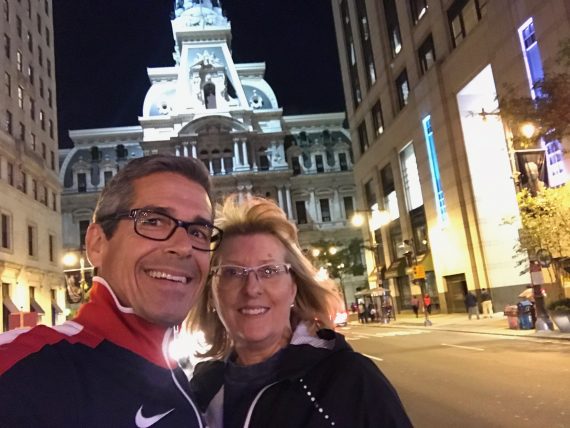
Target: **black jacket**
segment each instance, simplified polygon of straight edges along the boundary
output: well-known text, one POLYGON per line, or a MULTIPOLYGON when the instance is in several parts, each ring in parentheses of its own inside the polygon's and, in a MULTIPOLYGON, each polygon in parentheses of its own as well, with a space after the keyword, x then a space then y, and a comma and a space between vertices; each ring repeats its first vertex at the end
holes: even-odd
POLYGON ((119 306, 111 291, 101 278, 96 279, 101 283, 95 283, 90 294, 90 302, 84 305, 75 319, 57 327, 38 326, 31 329, 8 332, 0 335, 0 424, 1 428, 98 427, 202 427, 199 411, 191 400, 186 374, 166 356, 165 350, 173 329, 151 324, 135 315, 131 309, 119 306))
MULTIPOLYGON (((319 337, 335 341, 333 349, 315 347, 309 344, 291 345, 284 349, 278 373, 278 381, 271 386, 264 388, 250 407, 251 421, 244 421, 244 427, 342 427, 408 427, 412 426, 394 388, 371 360, 351 349, 342 335, 328 330, 320 330, 319 337)), ((191 383, 191 388, 195 394, 200 409, 205 413, 213 398, 221 388, 224 380, 225 363, 221 361, 208 361, 197 365, 191 383)), ((224 418, 233 417, 224 414, 224 418)))

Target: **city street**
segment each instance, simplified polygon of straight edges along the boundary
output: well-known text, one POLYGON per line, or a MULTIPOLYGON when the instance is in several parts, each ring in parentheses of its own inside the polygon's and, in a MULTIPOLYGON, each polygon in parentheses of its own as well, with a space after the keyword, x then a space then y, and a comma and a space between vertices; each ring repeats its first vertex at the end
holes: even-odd
POLYGON ((542 339, 444 331, 427 328, 406 328, 397 326, 389 327, 372 324, 364 326, 352 324, 339 330, 356 350, 371 357, 396 387, 415 427, 460 427, 464 428, 499 427, 570 427, 570 399, 568 392, 570 381, 570 341, 542 339))

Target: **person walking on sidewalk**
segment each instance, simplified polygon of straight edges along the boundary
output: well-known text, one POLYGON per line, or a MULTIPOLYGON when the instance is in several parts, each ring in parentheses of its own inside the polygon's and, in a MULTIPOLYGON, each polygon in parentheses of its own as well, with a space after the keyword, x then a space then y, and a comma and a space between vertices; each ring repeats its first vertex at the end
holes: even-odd
POLYGON ((425 293, 424 298, 423 296, 424 311, 431 315, 431 306, 432 308, 431 299, 429 293, 425 293))
POLYGON ((472 293, 474 292, 468 291, 465 297, 465 303, 468 313, 468 319, 471 320, 472 316, 472 315, 476 315, 478 320, 480 319, 477 299, 476 295, 472 293))
POLYGON ((493 308, 491 296, 489 292, 484 288, 481 291, 481 299, 483 318, 484 316, 485 319, 488 314, 489 318, 493 318, 493 308))
POLYGON ((418 315, 420 303, 420 299, 415 295, 414 295, 411 300, 411 303, 413 311, 416 317, 417 319, 418 317, 418 315))

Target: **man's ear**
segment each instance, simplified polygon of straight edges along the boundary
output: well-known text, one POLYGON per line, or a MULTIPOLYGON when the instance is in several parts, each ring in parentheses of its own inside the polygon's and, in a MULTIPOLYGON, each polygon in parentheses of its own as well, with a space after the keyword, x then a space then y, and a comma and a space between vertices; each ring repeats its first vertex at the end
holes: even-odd
POLYGON ((92 266, 99 268, 101 267, 106 245, 108 241, 100 224, 95 223, 91 223, 88 228, 86 233, 85 242, 87 254, 87 257, 92 266))

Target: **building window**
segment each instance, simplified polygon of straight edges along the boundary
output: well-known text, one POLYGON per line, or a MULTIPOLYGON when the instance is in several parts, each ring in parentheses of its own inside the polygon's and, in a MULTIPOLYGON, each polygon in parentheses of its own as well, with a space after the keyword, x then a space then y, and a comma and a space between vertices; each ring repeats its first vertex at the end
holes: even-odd
POLYGON ((30 97, 29 102, 30 116, 32 120, 35 120, 35 101, 31 98, 30 97))
POLYGON ((45 115, 43 110, 40 110, 39 114, 39 118, 40 124, 42 130, 45 130, 45 115))
POLYGON ((422 17, 426 14, 428 7, 427 0, 409 0, 412 19, 416 25, 422 17))
POLYGON ((536 83, 544 78, 543 66, 539 46, 536 37, 533 20, 531 17, 518 29, 519 36, 527 73, 527 77, 532 98, 534 98, 541 95, 535 87, 536 83))
POLYGON ((54 128, 53 121, 50 119, 49 118, 48 125, 48 129, 50 138, 54 139, 54 128))
POLYGON ((33 38, 30 32, 28 30, 26 37, 26 39, 29 51, 32 52, 33 52, 33 38))
POLYGON ((25 141, 26 132, 26 128, 24 124, 20 122, 19 124, 20 130, 19 134, 19 138, 21 141, 25 141))
POLYGON ((55 171, 55 155, 54 151, 50 151, 50 165, 51 169, 55 171))
POLYGON ((47 148, 45 143, 43 142, 42 141, 41 148, 41 154, 43 159, 46 160, 47 154, 47 148))
POLYGON ((409 92, 409 86, 407 72, 405 69, 398 77, 396 80, 396 84, 398 95, 398 100, 400 109, 402 109, 408 104, 409 92))
POLYGON ((437 212, 439 220, 443 224, 447 223, 447 214, 445 201, 441 181, 440 172, 432 127, 431 126, 431 116, 427 115, 422 121, 424 136, 426 143, 433 190, 435 198, 437 212))
POLYGON ((353 197, 349 196, 343 198, 343 202, 345 211, 346 219, 351 219, 354 213, 354 206, 353 197))
POLYGON ((10 249, 11 245, 11 218, 7 214, 3 213, 0 216, 0 244, 3 249, 10 249))
POLYGON ((23 68, 22 58, 22 54, 21 51, 18 50, 16 54, 17 64, 17 70, 21 72, 22 72, 23 68))
POLYGON ((41 16, 38 12, 36 15, 37 29, 38 33, 41 34, 42 34, 42 23, 41 16))
POLYGON ((79 173, 77 174, 78 192, 84 193, 82 192, 86 192, 87 188, 87 178, 85 173, 79 173))
POLYGON ((111 171, 104 171, 104 184, 107 185, 112 178, 113 176, 113 172, 111 171))
POLYGON ((9 185, 14 186, 14 165, 10 162, 8 162, 7 165, 7 178, 9 185))
POLYGON ((49 260, 50 262, 54 262, 55 260, 55 236, 50 234, 48 239, 49 239, 48 243, 49 247, 49 260))
POLYGON ((11 97, 11 77, 9 73, 7 72, 5 72, 4 81, 5 82, 6 94, 9 97, 11 97))
POLYGON ((329 203, 329 199, 320 199, 319 201, 321 213, 321 221, 324 222, 329 222, 331 221, 330 208, 329 203))
POLYGON ((43 186, 43 196, 41 202, 42 203, 47 207, 48 205, 48 190, 46 186, 43 186))
POLYGON ((12 113, 8 110, 6 112, 6 120, 5 124, 6 132, 11 135, 13 135, 13 117, 12 113))
POLYGON ((89 220, 83 220, 79 221, 79 234, 80 248, 83 250, 85 247, 85 238, 89 224, 90 224, 89 220))
POLYGON ((7 22, 9 22, 9 15, 10 17, 9 9, 9 5, 8 0, 4 0, 3 3, 3 10, 6 23, 7 22))
POLYGON ((339 166, 341 171, 346 171, 348 170, 348 166, 347 157, 346 153, 339 153, 338 157, 339 161, 339 166))
POLYGON ((434 44, 433 43, 433 39, 431 35, 429 35, 422 44, 418 50, 418 56, 420 64, 421 72, 423 74, 432 67, 436 60, 434 44))
POLYGON ((384 0, 384 8, 386 21, 386 25, 392 53, 393 58, 402 50, 401 38, 395 0, 384 0))
POLYGON ((16 16, 16 25, 17 33, 18 37, 22 38, 22 22, 20 17, 18 16, 16 16))
POLYGON ((11 40, 9 36, 5 34, 4 35, 4 50, 6 58, 8 58, 8 60, 11 56, 11 40))
POLYGON ((50 59, 46 59, 46 69, 48 77, 52 77, 52 72, 51 61, 50 59))
POLYGON ((28 18, 31 19, 32 17, 32 13, 31 0, 27 0, 27 10, 28 18))
POLYGON ((452 37, 454 47, 457 47, 470 32, 474 29, 478 22, 485 16, 487 9, 487 0, 455 0, 447 12, 449 26, 452 37))
POLYGON ((31 85, 34 85, 34 70, 32 66, 30 66, 32 65, 28 66, 28 78, 31 85))
POLYGON ((392 169, 390 164, 387 164, 380 172, 382 182, 382 186, 384 202, 384 206, 387 210, 389 214, 390 220, 394 220, 399 218, 399 212, 397 196, 395 188, 395 183, 392 169))
POLYGON ((299 156, 295 156, 293 157, 292 158, 292 163, 293 175, 297 175, 301 174, 301 168, 299 158, 299 156))
POLYGON ((302 201, 296 201, 295 204, 297 216, 297 223, 300 224, 307 224, 307 220, 306 205, 304 200, 302 201))
POLYGON ((48 88, 47 93, 47 97, 48 105, 50 108, 53 107, 53 99, 52 90, 48 88))
POLYGON ((45 30, 45 35, 46 43, 48 47, 51 45, 51 38, 50 31, 48 27, 46 27, 45 30))
POLYGON ((367 70, 367 77, 368 85, 371 86, 376 82, 376 72, 372 48, 366 8, 364 0, 356 0, 356 6, 359 23, 360 35, 361 43, 363 51, 363 55, 367 70))
POLYGON ((384 131, 383 116, 380 101, 377 101, 373 107, 372 110, 372 117, 374 129, 375 137, 377 137, 381 135, 384 131))
POLYGON ((410 211, 423 205, 423 200, 419 176, 413 144, 409 143, 400 153, 400 161, 403 185, 407 200, 408 210, 410 211))
POLYGON ((33 196, 35 200, 38 200, 38 186, 37 181, 36 179, 32 179, 32 190, 33 196))
POLYGON ((41 68, 43 65, 43 52, 42 48, 38 46, 38 62, 41 68))
POLYGON ((315 155, 315 159, 316 169, 317 173, 322 173, 324 172, 324 168, 323 157, 322 155, 315 155))
POLYGON ((37 141, 35 133, 30 133, 30 146, 32 150, 33 151, 35 152, 37 148, 37 141))
POLYGON ((369 144, 366 130, 366 126, 365 122, 363 122, 359 125, 358 129, 358 133, 360 148, 360 152, 361 154, 365 153, 368 149, 369 148, 369 144))
POLYGON ((39 81, 39 93, 42 99, 43 97, 44 99, 44 82, 42 78, 40 76, 39 81))
POLYGON ((52 208, 54 212, 57 212, 57 197, 55 192, 52 192, 52 208))
POLYGON ((23 193, 27 194, 27 176, 26 172, 22 171, 21 174, 21 182, 20 189, 23 193))
POLYGON ((35 257, 37 254, 37 231, 36 227, 32 225, 28 225, 27 230, 28 235, 27 237, 28 255, 31 257, 35 257))
POLYGON ((45 14, 49 16, 49 4, 48 0, 44 0, 44 6, 45 14))
POLYGON ((350 18, 348 6, 348 2, 344 0, 341 3, 341 11, 343 24, 345 48, 347 53, 347 58, 349 69, 349 73, 352 85, 353 101, 356 107, 362 102, 362 96, 358 74, 358 69, 357 65, 355 48, 353 38, 350 18))
POLYGON ((25 108, 24 107, 24 89, 22 86, 18 86, 17 92, 18 100, 18 107, 21 109, 25 108))

